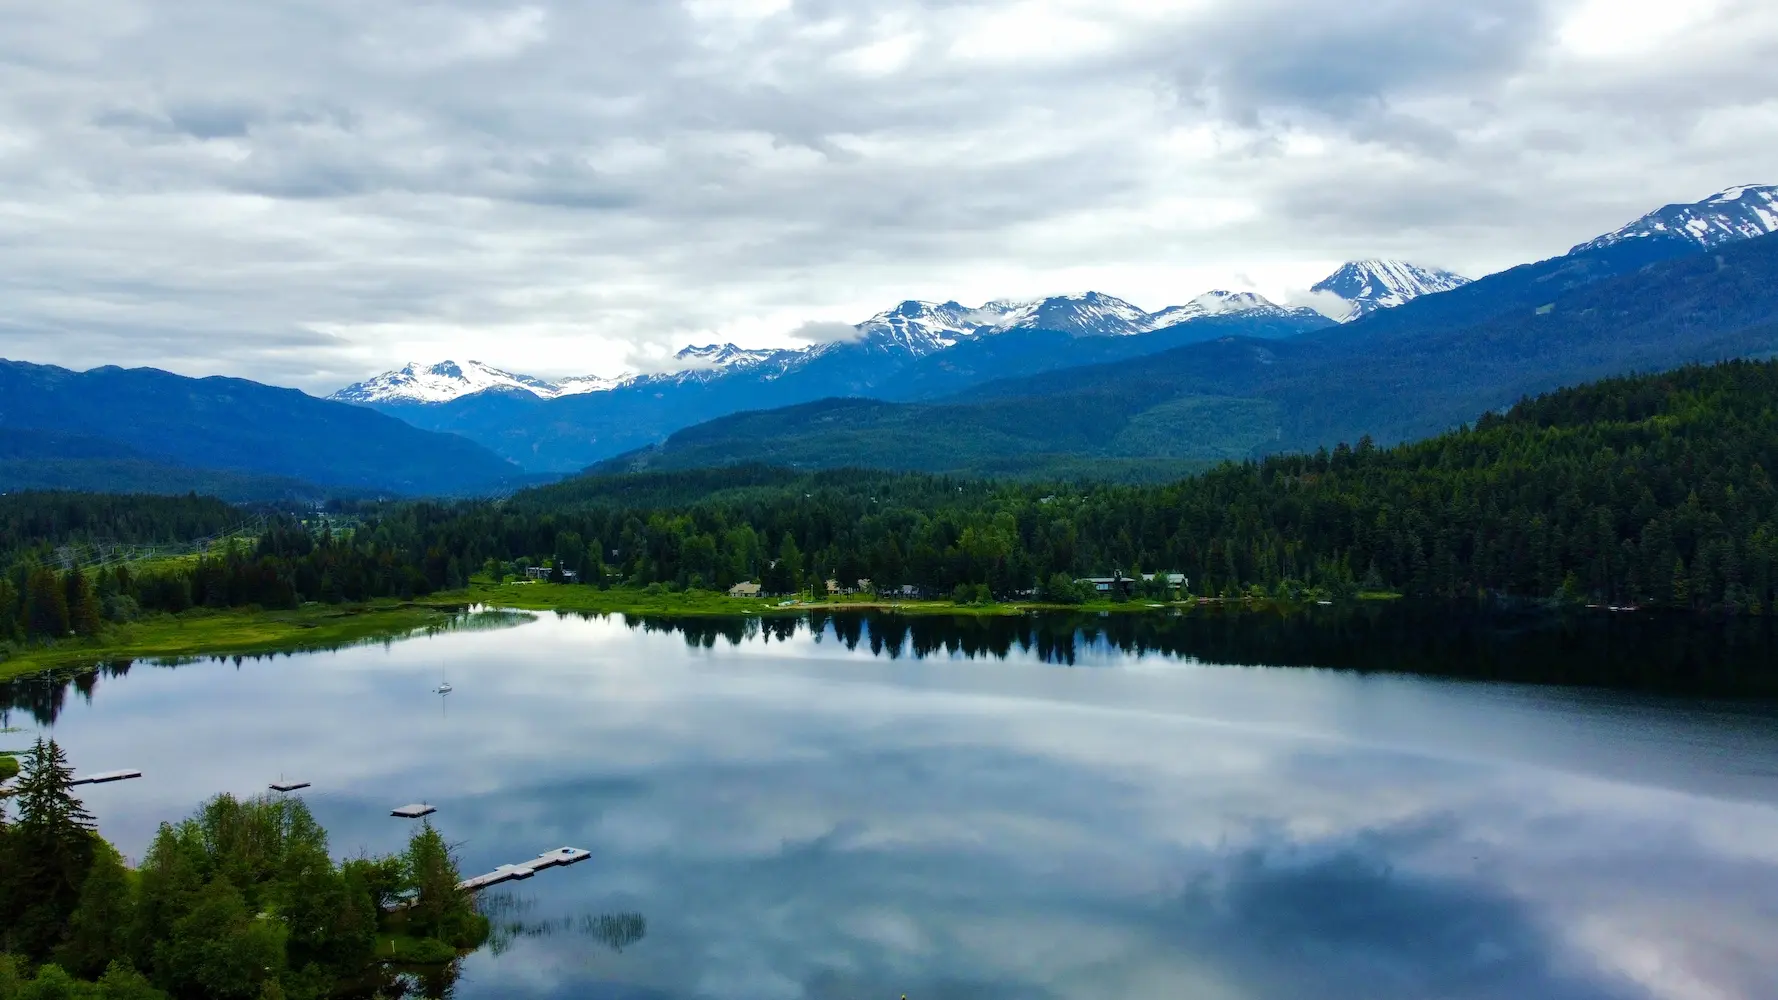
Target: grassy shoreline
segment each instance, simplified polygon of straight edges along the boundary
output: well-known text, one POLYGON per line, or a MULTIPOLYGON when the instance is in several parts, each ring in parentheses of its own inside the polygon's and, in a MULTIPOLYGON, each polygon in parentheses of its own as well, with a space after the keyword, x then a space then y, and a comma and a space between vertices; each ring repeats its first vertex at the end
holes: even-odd
POLYGON ((177 615, 158 615, 111 627, 94 639, 64 641, 51 645, 25 645, 8 648, 0 662, 0 681, 65 668, 76 668, 117 660, 308 651, 407 635, 417 630, 449 624, 457 610, 435 603, 390 602, 357 605, 307 605, 295 610, 271 611, 249 608, 192 611, 177 615))
MULTIPOLYGON (((412 601, 383 601, 357 605, 306 605, 295 610, 269 611, 252 608, 190 611, 180 615, 162 615, 110 627, 99 638, 0 649, 0 681, 52 671, 128 659, 242 655, 307 651, 402 637, 420 630, 448 626, 465 608, 476 605, 525 611, 697 617, 798 616, 813 612, 884 612, 911 616, 1000 617, 1047 611, 1080 613, 1143 614, 1194 608, 1258 608, 1269 603, 1239 599, 1200 599, 1168 603, 1140 600, 1063 605, 1034 602, 959 604, 946 600, 885 600, 861 595, 804 602, 730 597, 714 592, 651 593, 632 589, 599 590, 581 586, 534 582, 497 584, 480 580, 463 589, 439 593, 412 601)), ((1395 595, 1362 595, 1363 599, 1387 599, 1395 595)))

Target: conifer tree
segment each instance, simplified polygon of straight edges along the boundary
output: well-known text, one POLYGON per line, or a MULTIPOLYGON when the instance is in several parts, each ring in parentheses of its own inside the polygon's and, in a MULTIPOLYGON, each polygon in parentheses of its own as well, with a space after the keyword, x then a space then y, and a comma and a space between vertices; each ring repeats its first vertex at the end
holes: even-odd
POLYGON ((66 596, 53 571, 46 567, 38 566, 32 569, 27 578, 24 615, 27 634, 36 637, 61 638, 69 632, 69 617, 66 596))
POLYGON ((39 738, 27 755, 17 791, 18 820, 8 834, 9 856, 0 915, 0 925, 12 927, 7 944, 29 957, 43 959, 60 943, 92 864, 95 843, 93 818, 71 792, 73 773, 59 744, 39 738))
POLYGON ((100 631, 101 618, 98 598, 90 581, 77 564, 65 576, 64 583, 70 630, 82 636, 96 635, 100 631))

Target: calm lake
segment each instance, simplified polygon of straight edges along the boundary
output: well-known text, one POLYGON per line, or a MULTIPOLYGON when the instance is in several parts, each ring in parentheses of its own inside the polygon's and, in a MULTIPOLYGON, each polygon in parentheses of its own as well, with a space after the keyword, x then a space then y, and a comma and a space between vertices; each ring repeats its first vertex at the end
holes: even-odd
POLYGON ((1588 618, 1555 626, 1431 621, 1401 612, 1359 617, 926 620, 863 617, 697 622, 493 614, 432 635, 329 652, 129 669, 0 687, 14 748, 52 730, 80 772, 140 768, 143 779, 82 790, 105 835, 137 858, 160 821, 180 818, 216 791, 256 794, 281 777, 314 783, 304 795, 341 855, 398 850, 412 827, 388 810, 423 800, 472 875, 564 845, 590 849, 593 860, 509 885, 488 900, 502 931, 436 989, 458 997, 1057 998, 1424 1000, 1431 998, 1778 998, 1778 707, 1771 627, 1588 618), (1512 684, 1531 676, 1561 676, 1575 687, 1512 684))

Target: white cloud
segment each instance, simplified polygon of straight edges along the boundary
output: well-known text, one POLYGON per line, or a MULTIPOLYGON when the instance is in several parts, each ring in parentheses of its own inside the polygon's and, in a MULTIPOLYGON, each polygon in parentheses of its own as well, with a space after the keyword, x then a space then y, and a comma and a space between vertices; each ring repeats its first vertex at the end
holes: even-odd
POLYGON ((1722 4, 1717 0, 1689 0, 1677 3, 1670 0, 1585 0, 1561 24, 1557 37, 1563 46, 1580 55, 1591 57, 1616 57, 1640 55, 1663 46, 1677 34, 1709 21, 1719 14, 1722 4))
POLYGON ((964 6, 911 0, 483 4, 464 0, 140 3, 136 0, 73 0, 9 11, 0 58, 0 355, 83 367, 105 362, 237 374, 323 391, 416 356, 467 355, 543 375, 617 371, 695 341, 785 345, 809 315, 857 321, 907 297, 972 302, 1094 288, 1158 309, 1244 276, 1277 299, 1348 257, 1391 256, 1442 263, 1472 275, 1557 252, 1657 205, 1771 177, 1778 147, 1778 10, 1751 0, 1723 0, 1661 23, 1657 49, 1595 6, 1566 0, 1494 0, 1462 5, 1393 0, 1358 8, 1295 0, 1178 3, 994 0, 964 6))
POLYGON ((855 325, 841 321, 807 321, 792 329, 788 335, 792 340, 814 343, 848 342, 862 339, 863 333, 855 325))

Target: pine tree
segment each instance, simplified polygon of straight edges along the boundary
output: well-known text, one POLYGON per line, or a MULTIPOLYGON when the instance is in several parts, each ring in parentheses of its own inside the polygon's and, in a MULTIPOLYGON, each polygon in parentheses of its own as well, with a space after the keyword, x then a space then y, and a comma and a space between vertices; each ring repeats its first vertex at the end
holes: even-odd
POLYGON ((71 792, 73 774, 58 743, 39 738, 27 756, 17 790, 18 820, 8 835, 10 858, 0 896, 9 902, 0 914, 12 928, 8 944, 31 958, 45 958, 61 941, 92 865, 95 841, 93 818, 71 792))
POLYGON ((24 615, 26 632, 30 636, 60 638, 69 632, 69 617, 65 593, 50 568, 39 566, 31 570, 27 578, 24 615))
POLYGON ((99 602, 90 581, 77 564, 66 574, 64 582, 70 629, 81 636, 94 636, 100 631, 101 621, 99 602))
POLYGON ((10 580, 0 577, 0 644, 16 638, 19 625, 20 611, 18 592, 10 580))

